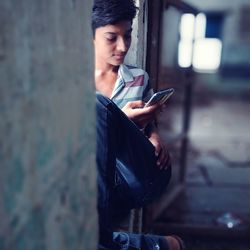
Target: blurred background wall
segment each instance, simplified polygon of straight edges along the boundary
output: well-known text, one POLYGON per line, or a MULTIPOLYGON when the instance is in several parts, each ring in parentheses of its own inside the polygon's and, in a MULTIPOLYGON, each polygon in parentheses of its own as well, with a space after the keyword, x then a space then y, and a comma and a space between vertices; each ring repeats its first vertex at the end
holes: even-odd
POLYGON ((216 13, 221 14, 222 18, 221 37, 223 44, 223 49, 222 64, 227 64, 234 65, 248 63, 246 64, 250 65, 250 61, 249 54, 250 48, 249 41, 250 43, 249 24, 250 2, 247 0, 225 1, 214 1, 216 0, 206 1, 189 0, 185 1, 195 6, 202 12, 206 12, 210 13, 212 12, 216 13))
MULTIPOLYGON (((214 93, 224 95, 230 95, 239 94, 246 95, 245 91, 249 89, 249 84, 245 83, 250 81, 250 29, 249 31, 250 23, 250 3, 248 0, 226 1, 208 1, 188 0, 184 2, 193 6, 201 13, 206 15, 205 33, 203 38, 216 38, 220 43, 221 48, 218 58, 219 67, 212 72, 201 70, 196 65, 216 57, 215 53, 206 47, 197 46, 196 53, 194 45, 193 52, 189 52, 193 58, 193 66, 196 67, 196 78, 200 85, 196 87, 196 92, 203 87, 207 87, 214 93)), ((183 15, 174 8, 170 7, 163 14, 162 44, 161 63, 162 67, 161 70, 162 81, 165 81, 169 74, 168 70, 172 67, 179 67, 178 56, 179 39, 181 35, 179 24, 183 15)), ((193 31, 187 23, 187 19, 183 22, 186 23, 186 34, 192 35, 193 31)), ((199 40, 194 35, 191 39, 194 44, 199 40)), ((197 92, 202 95, 202 92, 197 92)), ((187 56, 183 54, 183 57, 187 56)))
POLYGON ((90 17, 92 1, 69 0, 65 1, 47 0, 43 1, 31 0, 1 0, 0 5, 0 159, 0 250, 19 250, 36 250, 49 249, 54 250, 95 249, 97 244, 96 182, 95 155, 95 120, 93 74, 92 36, 90 29, 90 17))
POLYGON ((157 218, 152 227, 154 233, 166 235, 176 233, 184 237, 188 249, 236 249, 249 250, 250 203, 248 198, 250 193, 250 158, 249 154, 250 144, 249 126, 250 98, 250 0, 221 1, 191 0, 164 0, 163 3, 159 51, 158 89, 170 87, 175 87, 175 94, 168 100, 166 109, 159 117, 159 126, 162 137, 166 142, 171 153, 173 165, 173 174, 169 188, 164 197, 154 205, 152 214, 157 218), (179 185, 183 189, 176 189, 179 185))

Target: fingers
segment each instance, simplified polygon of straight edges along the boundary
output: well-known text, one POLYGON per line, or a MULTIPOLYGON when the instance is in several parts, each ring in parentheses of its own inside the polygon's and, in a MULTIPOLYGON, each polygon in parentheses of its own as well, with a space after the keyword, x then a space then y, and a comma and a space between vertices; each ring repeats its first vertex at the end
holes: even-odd
POLYGON ((136 122, 137 125, 138 123, 141 127, 145 127, 148 123, 152 122, 155 118, 155 113, 151 112, 150 114, 146 109, 146 113, 144 109, 144 108, 142 109, 134 109, 131 111, 130 112, 130 118, 136 122))
POLYGON ((161 150, 157 160, 157 164, 161 170, 166 170, 168 167, 170 163, 170 157, 168 152, 164 146, 163 146, 161 150))
POLYGON ((144 107, 145 103, 143 101, 139 100, 137 101, 132 101, 127 103, 122 109, 122 110, 128 117, 129 118, 137 124, 140 128, 144 128, 147 124, 155 119, 157 114, 160 110, 161 109, 161 105, 157 104, 147 107, 144 107))
POLYGON ((145 102, 144 102, 140 100, 136 101, 133 101, 126 103, 127 104, 123 107, 135 109, 137 108, 140 109, 140 112, 145 114, 154 113, 157 111, 163 110, 161 109, 164 108, 164 105, 159 104, 155 104, 147 107, 143 107, 145 106, 145 102))
POLYGON ((130 108, 134 108, 132 109, 137 108, 143 108, 145 104, 146 103, 140 100, 136 101, 133 101, 129 102, 124 106, 126 106, 130 108))
POLYGON ((158 143, 153 143, 153 144, 155 148, 155 154, 158 158, 159 157, 162 149, 160 144, 158 143))
POLYGON ((145 103, 144 102, 139 100, 140 101, 135 101, 129 102, 126 104, 124 108, 131 109, 133 109, 135 115, 140 116, 144 116, 148 118, 146 119, 151 119, 155 118, 156 115, 159 110, 160 106, 156 104, 148 107, 144 107, 145 103))
POLYGON ((156 113, 157 111, 157 109, 158 111, 161 106, 157 104, 154 105, 146 107, 143 108, 144 112, 147 113, 156 113))
POLYGON ((170 157, 167 149, 166 148, 164 143, 162 143, 157 133, 153 133, 155 134, 151 134, 151 135, 149 138, 150 142, 152 143, 155 148, 155 154, 157 157, 157 159, 156 164, 159 169, 164 170, 162 169, 166 170, 169 167, 170 163, 170 157))

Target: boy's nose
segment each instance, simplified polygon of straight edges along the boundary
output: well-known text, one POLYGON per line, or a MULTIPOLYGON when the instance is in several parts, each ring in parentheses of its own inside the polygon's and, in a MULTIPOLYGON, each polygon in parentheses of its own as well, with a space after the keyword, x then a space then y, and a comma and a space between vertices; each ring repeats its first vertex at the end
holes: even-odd
POLYGON ((127 50, 127 45, 126 41, 122 38, 120 38, 117 45, 117 50, 122 52, 126 52, 127 50))

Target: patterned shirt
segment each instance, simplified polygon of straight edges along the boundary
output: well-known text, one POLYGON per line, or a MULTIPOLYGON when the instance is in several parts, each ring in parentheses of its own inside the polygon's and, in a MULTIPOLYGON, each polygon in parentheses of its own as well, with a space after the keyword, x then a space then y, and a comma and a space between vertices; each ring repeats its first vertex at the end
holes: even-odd
POLYGON ((119 68, 118 73, 118 77, 116 81, 114 89, 111 96, 112 101, 114 101, 119 108, 123 108, 123 107, 127 102, 132 101, 141 100, 145 102, 149 100, 153 93, 153 89, 150 86, 148 80, 149 78, 147 73, 143 70, 139 68, 135 67, 129 66, 122 64, 119 68))

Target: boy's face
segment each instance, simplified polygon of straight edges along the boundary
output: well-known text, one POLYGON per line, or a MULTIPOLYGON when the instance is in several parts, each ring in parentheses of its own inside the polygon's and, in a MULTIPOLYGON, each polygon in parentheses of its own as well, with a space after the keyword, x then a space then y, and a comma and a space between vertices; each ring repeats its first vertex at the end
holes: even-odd
POLYGON ((131 39, 132 25, 131 21, 122 21, 118 23, 113 25, 108 25, 101 27, 97 28, 95 32, 94 44, 95 48, 96 60, 101 63, 107 63, 111 65, 117 66, 123 63, 124 59, 131 44, 131 39))

